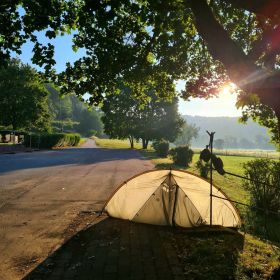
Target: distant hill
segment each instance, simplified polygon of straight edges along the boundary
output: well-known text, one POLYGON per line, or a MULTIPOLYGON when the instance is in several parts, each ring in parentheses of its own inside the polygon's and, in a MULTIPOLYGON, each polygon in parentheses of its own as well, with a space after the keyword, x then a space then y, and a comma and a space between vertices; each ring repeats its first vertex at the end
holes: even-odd
POLYGON ((202 135, 204 134, 207 135, 206 130, 210 132, 215 132, 215 139, 222 138, 226 135, 233 135, 237 137, 237 138, 242 137, 252 138, 255 133, 258 133, 267 135, 268 129, 260 126, 256 123, 255 123, 250 120, 248 121, 247 125, 245 125, 238 123, 239 117, 205 117, 199 116, 181 115, 189 124, 193 123, 200 128, 199 134, 202 135))
POLYGON ((188 124, 194 124, 198 127, 200 127, 199 136, 198 140, 193 139, 192 143, 192 147, 197 147, 201 148, 205 146, 209 141, 209 137, 206 131, 207 130, 210 132, 216 132, 214 138, 215 139, 223 139, 225 136, 230 135, 236 137, 237 141, 235 145, 231 144, 224 144, 224 148, 228 148, 232 147, 249 149, 250 148, 254 148, 269 149, 273 150, 276 148, 274 146, 268 143, 270 136, 267 134, 268 128, 262 127, 255 123, 250 120, 248 122, 246 125, 240 124, 238 121, 239 117, 205 117, 199 116, 181 115, 186 120, 188 124), (254 135, 259 134, 263 135, 264 142, 260 144, 255 143, 254 135), (247 143, 248 144, 244 144, 244 138, 248 139, 247 143), (242 140, 243 138, 243 144, 241 144, 242 140))

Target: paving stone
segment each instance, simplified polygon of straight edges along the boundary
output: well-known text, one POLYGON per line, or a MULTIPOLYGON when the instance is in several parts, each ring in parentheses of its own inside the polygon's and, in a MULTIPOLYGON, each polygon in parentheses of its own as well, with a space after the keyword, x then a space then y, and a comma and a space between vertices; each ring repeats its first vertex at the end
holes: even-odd
POLYGON ((78 270, 77 274, 80 275, 86 275, 84 276, 88 275, 91 275, 93 273, 93 269, 92 266, 82 264, 78 269, 78 270))
POLYGON ((142 271, 133 271, 131 274, 130 279, 133 280, 144 280, 145 278, 144 272, 142 271))
POLYGON ((109 251, 108 252, 108 257, 118 257, 119 255, 119 251, 113 250, 109 251))
POLYGON ((167 250, 173 250, 174 249, 172 245, 172 244, 165 242, 162 244, 164 249, 167 250))
POLYGON ((52 276, 62 276, 64 274, 65 270, 63 267, 55 267, 52 272, 51 275, 52 276))
POLYGON ((120 251, 119 254, 119 258, 121 259, 126 258, 130 258, 131 254, 129 250, 122 250, 124 251, 120 251))
POLYGON ((143 264, 146 265, 154 264, 155 262, 155 258, 153 257, 147 257, 143 258, 143 264))
POLYGON ((172 265, 171 270, 173 275, 176 276, 184 276, 183 271, 181 267, 173 266, 172 265))
POLYGON ((63 279, 74 279, 77 273, 77 270, 67 270, 63 275, 63 279))
POLYGON ((161 278, 167 278, 172 279, 172 275, 171 270, 167 267, 165 268, 160 268, 156 271, 158 272, 158 276, 161 278))
POLYGON ((118 262, 119 258, 117 257, 108 257, 106 260, 106 264, 118 264, 118 262))
POLYGON ((122 275, 123 276, 119 276, 118 275, 117 280, 131 280, 131 277, 130 276, 122 275))
POLYGON ((183 276, 174 276, 174 280, 185 280, 187 279, 183 276))
POLYGON ((117 274, 115 273, 107 273, 109 274, 104 274, 103 278, 101 279, 106 280, 112 280, 117 279, 117 274))
POLYGON ((153 252, 151 250, 147 251, 149 250, 145 251, 142 250, 142 255, 144 259, 146 257, 150 257, 154 256, 153 252))
POLYGON ((180 264, 177 257, 178 256, 170 258, 167 259, 169 264, 169 265, 174 266, 180 266, 180 264))
POLYGON ((141 250, 139 249, 132 249, 131 252, 131 256, 141 256, 141 250))
POLYGON ((143 273, 143 267, 142 263, 136 262, 132 262, 131 265, 131 271, 133 272, 138 271, 142 271, 143 273))
MULTIPOLYGON (((50 276, 50 277, 46 279, 50 280, 59 280, 62 278, 59 276, 50 276)), ((35 277, 34 279, 36 279, 35 277)), ((31 279, 32 279, 32 278, 31 277, 31 279)))
POLYGON ((93 263, 92 267, 96 269, 99 269, 105 266, 106 261, 105 257, 104 259, 96 259, 93 263))
POLYGON ((118 261, 118 265, 119 267, 124 266, 130 266, 131 260, 130 258, 120 258, 118 261))
POLYGON ((117 265, 115 264, 106 264, 105 267, 104 273, 117 273, 117 265))
POLYGON ((147 274, 155 274, 157 271, 156 267, 153 263, 152 265, 148 265, 144 266, 144 273, 147 274))
POLYGON ((135 256, 131 256, 131 262, 137 262, 141 263, 143 261, 143 257, 141 255, 137 255, 135 256))
POLYGON ((145 275, 145 280, 158 280, 158 275, 156 274, 149 274, 145 275))
POLYGON ((173 257, 177 257, 177 253, 176 255, 175 250, 166 250, 166 255, 170 257, 170 258, 173 257))
POLYGON ((129 276, 131 273, 131 267, 129 266, 120 266, 119 268, 118 266, 118 270, 117 272, 118 276, 129 276))
POLYGON ((163 259, 157 259, 155 260, 155 264, 157 268, 162 268, 169 267, 169 263, 168 262, 166 259, 162 258, 163 259))

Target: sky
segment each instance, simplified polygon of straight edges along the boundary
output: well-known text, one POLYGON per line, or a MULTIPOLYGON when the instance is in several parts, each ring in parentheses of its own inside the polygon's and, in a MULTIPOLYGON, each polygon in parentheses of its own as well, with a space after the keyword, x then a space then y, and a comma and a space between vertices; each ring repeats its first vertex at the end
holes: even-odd
MULTIPOLYGON (((201 116, 211 117, 224 116, 234 117, 241 116, 241 110, 237 110, 235 106, 236 100, 236 95, 232 95, 228 93, 223 93, 225 94, 220 94, 220 98, 214 98, 207 100, 197 98, 193 99, 189 102, 180 99, 179 104, 179 111, 182 115, 201 116)), ((65 64, 68 62, 72 63, 78 59, 86 54, 84 49, 79 49, 76 53, 72 51, 72 41, 73 35, 66 35, 62 37, 58 37, 54 39, 49 39, 44 36, 45 32, 37 32, 34 34, 38 36, 38 41, 43 44, 52 43, 55 47, 55 53, 54 58, 56 62, 55 68, 58 73, 65 69, 65 64)), ((34 44, 30 42, 28 42, 22 46, 22 53, 20 56, 13 52, 12 56, 16 56, 20 58, 23 63, 27 63, 31 65, 35 68, 39 70, 44 70, 37 66, 31 63, 32 51, 34 44)), ((184 81, 179 81, 176 87, 178 91, 184 88, 184 81)))

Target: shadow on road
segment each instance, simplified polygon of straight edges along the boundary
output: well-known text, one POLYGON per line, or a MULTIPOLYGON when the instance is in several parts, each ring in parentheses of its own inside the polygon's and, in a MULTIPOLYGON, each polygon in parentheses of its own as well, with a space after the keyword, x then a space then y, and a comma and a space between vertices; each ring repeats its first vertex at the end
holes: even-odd
MULTIPOLYGON (((185 279, 182 261, 177 256, 182 253, 181 248, 177 248, 177 238, 183 235, 185 239, 191 239, 191 236, 195 235, 206 242, 209 237, 209 232, 205 232, 196 233, 189 229, 176 228, 133 223, 126 220, 102 217, 95 225, 80 232, 67 241, 62 247, 52 254, 43 262, 27 275, 24 279, 96 279, 174 279, 185 279)), ((228 266, 225 277, 220 279, 233 279, 235 268, 237 261, 237 252, 243 248, 244 239, 242 235, 238 234, 231 234, 236 240, 236 247, 229 247, 227 258, 216 264, 220 266, 222 261, 228 266)), ((221 233, 213 233, 221 239, 226 236, 225 232, 221 233)))
POLYGON ((131 150, 117 149, 95 148, 71 148, 69 149, 62 149, 41 151, 30 153, 24 153, 12 155, 1 155, 0 160, 0 174, 12 171, 28 169, 35 168, 40 168, 57 166, 64 165, 76 165, 74 164, 84 165, 93 164, 103 162, 118 161, 133 160, 131 159, 148 160, 144 157, 137 151, 131 150))

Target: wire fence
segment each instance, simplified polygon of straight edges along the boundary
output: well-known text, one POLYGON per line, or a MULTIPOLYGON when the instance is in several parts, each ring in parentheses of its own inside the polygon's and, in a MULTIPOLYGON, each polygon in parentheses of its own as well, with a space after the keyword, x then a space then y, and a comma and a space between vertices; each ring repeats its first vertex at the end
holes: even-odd
MULTIPOLYGON (((219 150, 213 149, 213 153, 217 154, 215 155, 228 156, 235 156, 244 157, 263 158, 280 160, 280 152, 279 152, 272 150, 229 150, 231 149, 225 150, 219 150)), ((191 149, 195 152, 194 153, 198 154, 204 149, 198 148, 193 148, 191 149)))

